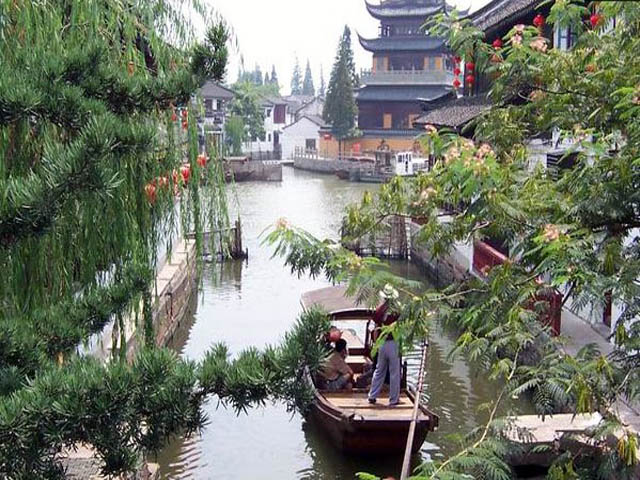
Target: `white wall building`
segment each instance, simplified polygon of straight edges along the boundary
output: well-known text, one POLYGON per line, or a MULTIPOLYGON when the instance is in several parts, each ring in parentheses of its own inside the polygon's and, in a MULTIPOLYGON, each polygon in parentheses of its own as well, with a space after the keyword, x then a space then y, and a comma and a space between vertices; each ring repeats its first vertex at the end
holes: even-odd
POLYGON ((319 130, 324 124, 322 117, 311 115, 304 115, 299 120, 284 128, 281 139, 282 145, 282 159, 294 159, 294 154, 296 149, 300 149, 316 151, 319 145, 319 130))

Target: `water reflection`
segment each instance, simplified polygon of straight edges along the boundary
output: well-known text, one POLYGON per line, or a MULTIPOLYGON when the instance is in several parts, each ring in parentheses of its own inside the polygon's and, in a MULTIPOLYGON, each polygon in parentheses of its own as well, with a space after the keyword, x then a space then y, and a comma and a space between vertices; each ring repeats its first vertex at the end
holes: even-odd
MULTIPOLYGON (((331 176, 321 176, 285 169, 282 184, 250 183, 238 184, 236 194, 240 202, 246 246, 249 250, 249 261, 207 266, 201 288, 196 297, 196 312, 183 322, 171 346, 187 358, 197 360, 216 342, 226 342, 232 354, 250 346, 263 347, 277 342, 291 326, 300 311, 299 301, 303 292, 329 285, 324 279, 297 278, 284 268, 280 259, 271 259, 272 251, 261 245, 260 234, 282 216, 320 237, 336 237, 345 205, 360 199, 365 190, 370 190, 372 186, 345 182, 331 176)), ((358 470, 398 476, 402 458, 346 458, 332 446, 316 427, 287 412, 283 405, 271 404, 239 416, 221 406, 213 399, 204 407, 210 421, 202 434, 190 439, 176 439, 158 457, 163 478, 180 479, 239 479, 352 480, 358 470)), ((447 357, 453 343, 453 336, 439 328, 432 332, 425 393, 429 406, 441 419, 439 431, 429 435, 421 454, 414 458, 415 465, 433 456, 449 452, 452 447, 448 434, 466 432, 485 418, 478 412, 478 406, 496 396, 496 387, 482 375, 478 375, 461 359, 450 361, 447 357)), ((421 278, 420 272, 410 264, 394 264, 395 271, 411 278, 421 278)), ((408 358, 410 365, 409 378, 416 377, 419 359, 417 354, 408 358)))

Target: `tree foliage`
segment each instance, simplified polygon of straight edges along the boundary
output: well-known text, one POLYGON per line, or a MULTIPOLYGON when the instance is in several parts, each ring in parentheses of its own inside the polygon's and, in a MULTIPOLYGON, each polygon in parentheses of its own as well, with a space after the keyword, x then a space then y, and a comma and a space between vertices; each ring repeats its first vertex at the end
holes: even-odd
POLYGON ((304 77, 302 90, 302 94, 308 96, 315 96, 315 89, 311 67, 309 59, 307 63, 304 77))
MULTIPOLYGON (((60 474, 53 455, 85 438, 102 452, 108 473, 130 470, 136 453, 154 442, 146 443, 155 428, 166 431, 190 428, 189 418, 178 411, 173 419, 166 415, 169 397, 190 381, 188 368, 167 368, 163 378, 154 378, 159 391, 167 385, 167 398, 135 398, 134 385, 144 390, 142 363, 159 368, 167 364, 167 353, 152 350, 155 341, 150 320, 150 287, 163 237, 169 254, 173 237, 194 230, 198 254, 203 251, 202 230, 228 226, 223 171, 216 157, 203 166, 197 162, 199 147, 192 97, 207 79, 222 80, 226 69, 228 28, 220 22, 209 27, 202 42, 196 42, 192 22, 202 17, 208 24, 211 12, 200 2, 88 0, 49 0, 34 2, 0 1, 0 8, 0 223, 1 277, 0 282, 0 477, 5 478, 57 478, 60 474), (136 342, 151 349, 131 368, 119 357, 126 356, 126 345, 116 344, 109 366, 76 355, 87 341, 111 322, 116 333, 127 315, 138 325, 136 342), (138 419, 134 430, 114 419, 121 414, 123 419, 138 419), (153 427, 140 437, 144 417, 153 427)), ((197 396, 186 409, 199 410, 197 396)))
POLYGON ((345 25, 345 30, 340 40, 336 57, 330 79, 323 114, 324 120, 331 125, 333 134, 340 140, 356 135, 356 127, 357 107, 354 94, 354 89, 357 85, 356 81, 351 42, 351 35, 349 27, 345 25))
MULTIPOLYGON (((434 479, 511 478, 512 473, 503 461, 517 448, 503 436, 511 428, 509 419, 495 418, 496 407, 507 397, 529 395, 541 416, 561 412, 603 413, 603 422, 590 433, 598 453, 570 451, 559 457, 549 478, 633 478, 637 473, 637 434, 627 427, 617 406, 624 402, 638 402, 640 390, 638 372, 640 251, 638 247, 640 164, 640 60, 640 6, 633 2, 597 2, 598 16, 593 21, 584 1, 555 1, 546 22, 570 27, 578 36, 572 51, 552 50, 537 28, 522 25, 511 29, 499 51, 485 42, 483 34, 455 15, 440 17, 433 33, 446 36, 455 53, 473 59, 478 70, 494 80, 490 94, 494 107, 474 122, 470 140, 429 126, 423 142, 438 161, 432 171, 412 179, 396 178, 346 211, 346 232, 358 239, 383 228, 390 217, 418 219, 421 226, 413 241, 438 257, 449 254, 456 244, 494 238, 507 239, 510 252, 508 262, 443 289, 418 292, 403 285, 403 334, 428 329, 429 319, 437 315, 460 332, 453 354, 463 354, 504 384, 493 403, 489 423, 469 435, 459 453, 443 461, 425 465, 415 478, 434 479), (622 313, 614 329, 615 352, 607 354, 588 344, 575 357, 564 353, 562 338, 553 338, 544 322, 554 290, 562 292, 564 304, 577 309, 602 309, 609 291, 614 304, 622 313), (554 133, 567 142, 566 156, 575 159, 557 173, 535 163, 529 140, 554 133)), ((295 272, 327 275, 333 279, 350 280, 352 290, 367 287, 380 273, 371 263, 282 224, 270 238, 295 272)))
POLYGON ((291 79, 291 95, 301 95, 303 90, 302 79, 302 75, 301 68, 297 56, 295 60, 294 68, 291 79))
POLYGON ((262 104, 262 99, 258 89, 252 83, 244 82, 246 83, 236 84, 234 88, 235 95, 231 107, 231 115, 241 118, 244 124, 247 138, 253 140, 264 137, 265 133, 264 126, 264 120, 265 116, 262 104))
POLYGON ((200 363, 179 359, 174 353, 155 349, 143 351, 131 366, 121 359, 106 367, 95 360, 86 358, 73 359, 64 369, 53 366, 45 370, 30 384, 5 401, 0 416, 0 471, 3 478, 29 479, 60 478, 62 473, 56 455, 65 447, 80 442, 93 445, 105 463, 104 473, 116 474, 134 471, 141 453, 158 451, 172 436, 197 433, 207 421, 200 407, 207 397, 215 394, 222 404, 242 412, 271 400, 284 401, 291 411, 307 412, 313 397, 306 372, 316 373, 327 353, 321 340, 330 326, 326 312, 312 309, 302 314, 280 345, 268 347, 262 352, 250 348, 231 360, 227 347, 221 344, 213 346, 200 363))

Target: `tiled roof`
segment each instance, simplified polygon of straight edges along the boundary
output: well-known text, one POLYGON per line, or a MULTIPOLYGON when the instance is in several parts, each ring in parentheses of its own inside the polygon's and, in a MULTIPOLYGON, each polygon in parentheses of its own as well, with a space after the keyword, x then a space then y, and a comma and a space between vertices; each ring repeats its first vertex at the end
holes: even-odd
POLYGON ((500 28, 510 22, 516 22, 519 17, 526 15, 535 10, 542 0, 493 0, 469 16, 474 25, 485 32, 500 28))
POLYGON ((360 43, 364 49, 371 52, 384 51, 442 51, 446 50, 444 39, 425 35, 396 36, 388 37, 383 37, 372 39, 366 39, 358 34, 360 43))
POLYGON ((208 81, 200 90, 201 95, 206 98, 215 98, 231 100, 234 96, 234 92, 229 89, 224 87, 217 83, 212 81, 208 81))
POLYGON ((367 1, 365 2, 368 12, 375 18, 379 19, 405 17, 420 17, 422 21, 429 16, 439 12, 447 4, 441 0, 387 0, 378 5, 371 4, 367 1))
POLYGON ((277 105, 288 105, 288 103, 284 98, 273 96, 265 96, 264 99, 264 104, 277 105))
POLYGON ((492 104, 486 96, 482 95, 468 97, 463 97, 435 104, 432 109, 414 121, 415 125, 433 125, 439 127, 459 128, 490 109, 492 104))
POLYGON ((401 86, 397 87, 381 86, 368 86, 363 88, 357 93, 357 101, 388 101, 417 102, 421 100, 435 100, 449 94, 451 89, 447 86, 439 86, 409 86, 405 87, 401 86))

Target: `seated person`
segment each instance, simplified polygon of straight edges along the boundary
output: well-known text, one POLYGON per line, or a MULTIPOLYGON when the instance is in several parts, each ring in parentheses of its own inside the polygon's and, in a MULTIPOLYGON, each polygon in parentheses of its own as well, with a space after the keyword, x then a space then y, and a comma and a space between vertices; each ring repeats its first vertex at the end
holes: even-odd
POLYGON ((335 392, 342 390, 350 391, 353 387, 353 377, 354 373, 345 360, 347 356, 347 344, 344 339, 340 339, 335 342, 334 351, 328 356, 321 370, 321 374, 326 380, 327 390, 335 392))

